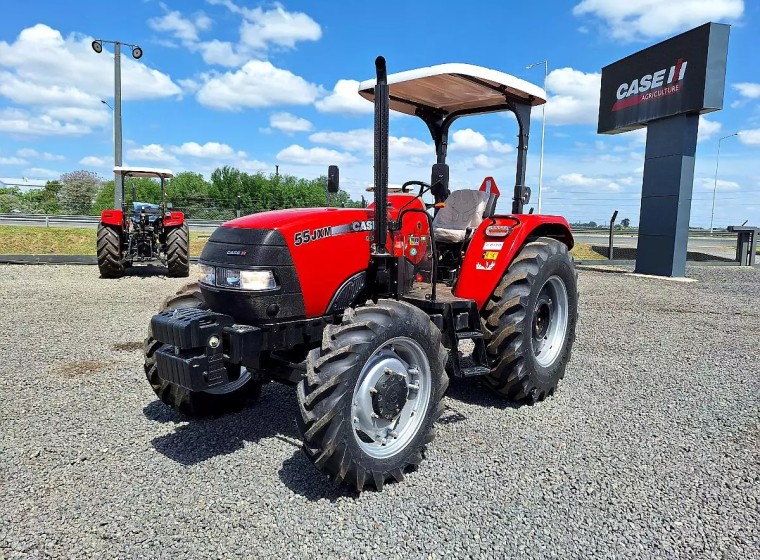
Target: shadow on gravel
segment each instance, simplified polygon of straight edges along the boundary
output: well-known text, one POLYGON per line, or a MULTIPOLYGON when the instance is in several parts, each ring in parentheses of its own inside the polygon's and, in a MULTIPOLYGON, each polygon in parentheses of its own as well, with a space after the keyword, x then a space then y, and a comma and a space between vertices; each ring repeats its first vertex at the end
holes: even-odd
POLYGON ((158 276, 165 277, 168 272, 167 268, 164 266, 159 266, 151 264, 138 264, 126 268, 124 272, 124 276, 141 278, 158 276))
POLYGON ((278 473, 281 480, 291 491, 304 497, 311 501, 317 501, 324 499, 334 502, 341 497, 358 498, 358 493, 346 487, 336 487, 321 473, 311 463, 301 449, 295 451, 292 457, 284 461, 282 467, 278 473))
POLYGON ((217 418, 193 419, 183 416, 156 399, 143 408, 143 413, 148 419, 158 422, 179 424, 174 432, 154 439, 151 443, 157 451, 172 460, 186 466, 197 464, 213 457, 229 454, 243 448, 246 442, 256 443, 265 438, 283 436, 279 438, 288 441, 300 438, 295 421, 297 412, 294 392, 291 388, 276 384, 270 384, 263 388, 261 397, 247 408, 239 412, 217 418))
MULTIPOLYGON (((502 409, 520 409, 525 403, 514 403, 501 398, 493 394, 476 379, 471 379, 450 378, 450 384, 445 396, 458 401, 483 407, 490 407, 502 409)), ((454 423, 450 421, 445 422, 446 413, 445 411, 438 423, 454 423)), ((455 410, 447 405, 447 409, 455 410)))

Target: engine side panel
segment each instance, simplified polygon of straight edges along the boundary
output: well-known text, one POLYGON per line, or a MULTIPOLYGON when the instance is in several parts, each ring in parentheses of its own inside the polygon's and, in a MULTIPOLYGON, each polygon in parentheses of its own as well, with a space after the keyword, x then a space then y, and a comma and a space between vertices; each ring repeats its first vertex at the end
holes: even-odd
POLYGON ((564 218, 557 216, 533 215, 524 214, 513 217, 507 216, 496 216, 483 222, 473 235, 463 261, 459 278, 453 292, 455 296, 475 300, 481 310, 502 277, 529 237, 534 236, 545 236, 557 238, 572 248, 573 240, 569 225, 564 218), (505 237, 490 236, 486 234, 487 227, 492 225, 501 225, 513 227, 511 233, 505 237))

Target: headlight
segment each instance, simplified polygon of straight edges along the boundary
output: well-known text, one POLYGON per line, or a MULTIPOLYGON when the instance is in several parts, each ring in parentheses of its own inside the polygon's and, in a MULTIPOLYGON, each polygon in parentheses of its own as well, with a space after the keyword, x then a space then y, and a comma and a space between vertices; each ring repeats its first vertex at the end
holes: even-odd
POLYGON ((200 282, 210 285, 214 285, 219 287, 253 291, 262 291, 275 289, 277 285, 273 272, 270 270, 242 270, 223 267, 215 267, 201 264, 199 267, 201 272, 200 277, 200 282))
POLYGON ((201 264, 199 266, 200 275, 199 276, 199 281, 204 284, 215 285, 216 279, 216 271, 215 267, 207 265, 201 264))

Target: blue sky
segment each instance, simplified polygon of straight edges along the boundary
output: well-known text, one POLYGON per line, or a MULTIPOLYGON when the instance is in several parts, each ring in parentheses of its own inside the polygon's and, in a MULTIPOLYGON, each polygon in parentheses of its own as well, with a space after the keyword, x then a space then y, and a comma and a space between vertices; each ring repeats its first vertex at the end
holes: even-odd
MULTIPOLYGON (((709 21, 732 23, 724 109, 701 121, 691 224, 709 226, 718 139, 741 130, 740 135, 722 141, 715 225, 760 220, 760 3, 740 0, 637 0, 590 0, 521 2, 385 1, 380 12, 369 2, 305 2, 264 3, 240 0, 179 0, 108 3, 89 0, 4 2, 0 22, 0 177, 55 178, 62 172, 85 168, 109 177, 113 155, 111 111, 100 100, 113 103, 113 62, 109 53, 95 54, 88 45, 94 36, 139 44, 145 52, 139 63, 123 56, 124 163, 209 173, 224 163, 249 171, 274 170, 311 178, 324 173, 329 163, 340 164, 342 185, 356 198, 372 180, 371 142, 372 106, 356 94, 356 81, 372 77, 374 56, 385 55, 391 72, 446 62, 463 62, 497 69, 543 85, 543 65, 528 71, 527 64, 548 59, 549 67, 543 210, 577 220, 607 221, 613 209, 638 223, 645 134, 641 131, 611 137, 596 135, 600 68, 669 36, 709 21)), ((509 116, 493 115, 459 120, 452 130, 450 157, 452 184, 458 188, 477 188, 485 175, 493 175, 506 195, 514 181, 515 122, 509 116)), ((419 119, 401 116, 391 120, 391 183, 428 178, 434 155, 426 129, 419 119)), ((540 145, 540 109, 534 112, 528 178, 536 199, 540 145)))

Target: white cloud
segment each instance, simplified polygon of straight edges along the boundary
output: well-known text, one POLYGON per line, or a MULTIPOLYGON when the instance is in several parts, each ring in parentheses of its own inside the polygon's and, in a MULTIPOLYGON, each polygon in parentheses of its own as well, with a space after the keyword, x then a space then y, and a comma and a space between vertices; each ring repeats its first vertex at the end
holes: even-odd
POLYGON ((110 169, 114 161, 110 158, 95 156, 86 156, 79 160, 79 163, 84 166, 100 168, 108 168, 110 169))
POLYGON ((196 16, 194 20, 185 17, 178 11, 170 11, 162 4, 165 14, 159 17, 155 17, 148 20, 148 25, 154 30, 161 33, 169 33, 178 39, 185 41, 196 41, 198 38, 198 32, 209 28, 212 22, 210 18, 201 13, 196 16))
POLYGON ((307 149, 299 145, 294 144, 280 151, 276 157, 280 161, 302 165, 322 165, 324 166, 334 164, 338 165, 355 162, 357 159, 349 153, 341 152, 329 149, 318 147, 307 149))
POLYGON ((313 129, 312 123, 306 119, 296 116, 286 112, 279 112, 271 114, 269 120, 271 128, 274 128, 286 133, 307 132, 313 129))
POLYGON ((558 176, 554 183, 559 186, 558 190, 561 191, 562 186, 588 187, 591 188, 602 188, 609 191, 618 192, 623 190, 619 183, 605 178, 590 177, 579 173, 569 173, 558 176))
POLYGON ((0 157, 0 165, 7 165, 12 166, 25 165, 28 163, 26 160, 13 156, 8 157, 0 157))
MULTIPOLYGON (((17 134, 38 135, 79 135, 89 133, 93 127, 106 125, 110 120, 110 115, 99 99, 111 97, 113 90, 113 59, 107 52, 99 55, 93 52, 90 45, 92 38, 73 33, 65 37, 57 30, 41 23, 22 30, 13 42, 0 41, 0 95, 20 106, 34 106, 34 111, 28 114, 21 108, 7 108, 1 118, 0 130, 17 134)), ((125 56, 122 60, 122 92, 125 100, 162 98, 180 95, 181 91, 168 75, 149 68, 142 63, 125 56)))
POLYGON ((739 92, 740 95, 746 98, 751 99, 756 99, 760 98, 760 83, 743 82, 743 83, 732 84, 732 87, 739 92))
POLYGON ((169 150, 174 153, 180 155, 184 155, 199 158, 229 159, 236 157, 245 157, 245 152, 236 152, 233 148, 226 144, 214 142, 208 142, 202 145, 196 142, 186 142, 180 146, 170 147, 169 150))
POLYGON ((488 147, 488 143, 484 135, 469 128, 468 129, 458 130, 453 133, 452 137, 451 150, 468 151, 485 151, 488 147))
POLYGON ((366 153, 372 153, 373 149, 373 131, 370 129, 355 129, 349 131, 341 132, 325 131, 313 133, 309 136, 309 140, 315 143, 333 145, 349 151, 360 151, 366 153))
POLYGON ((661 0, 638 0, 634 3, 617 0, 583 0, 572 9, 575 16, 592 16, 602 21, 613 38, 626 41, 643 40, 668 36, 710 21, 737 21, 744 13, 744 0, 680 0, 676 2, 665 2, 661 0))
POLYGON ((127 158, 130 160, 135 160, 139 162, 147 162, 173 164, 179 163, 178 162, 177 158, 166 150, 164 147, 158 144, 150 144, 137 148, 131 149, 127 151, 127 158))
POLYGON ((244 17, 240 30, 240 37, 242 43, 254 49, 266 49, 270 44, 286 48, 293 48, 298 41, 315 41, 320 39, 322 34, 320 25, 305 13, 297 12, 287 12, 281 4, 275 3, 273 9, 267 10, 262 8, 246 9, 240 10, 244 17))
MULTIPOLYGON (((317 132, 308 137, 313 143, 333 145, 352 152, 360 152, 367 155, 373 154, 374 149, 372 129, 355 129, 350 131, 338 132, 329 131, 317 132)), ((394 158, 402 158, 429 155, 434 155, 433 145, 414 138, 389 136, 389 157, 394 158)))
POLYGON ((513 146, 497 141, 490 141, 482 134, 469 128, 468 129, 458 130, 452 134, 452 141, 450 145, 450 150, 464 152, 480 152, 491 151, 502 154, 510 153, 514 150, 513 146))
POLYGON ((64 122, 55 119, 48 115, 37 115, 18 109, 9 108, 0 110, 0 132, 5 132, 21 136, 80 136, 90 132, 91 128, 78 123, 64 122))
POLYGON ((220 74, 208 78, 197 93, 197 98, 200 103, 213 108, 229 110, 238 110, 244 108, 258 108, 279 105, 304 105, 312 103, 320 92, 318 87, 287 70, 278 68, 267 61, 251 60, 237 71, 220 74))
POLYGON ((271 169, 270 165, 262 161, 256 160, 241 159, 235 162, 234 166, 242 171, 250 173, 255 173, 271 169))
POLYGON ((33 177, 42 179, 43 178, 49 179, 58 178, 61 176, 61 171, 49 169, 45 168, 32 167, 24 170, 25 176, 33 177))
POLYGON ((54 154, 47 152, 38 152, 37 150, 29 148, 21 148, 16 151, 16 155, 22 158, 33 159, 47 161, 61 161, 65 160, 65 157, 60 155, 54 154))
POLYGON ((733 181, 717 179, 717 184, 714 178, 700 178, 698 181, 702 189, 706 191, 736 191, 741 189, 740 185, 733 181))
POLYGON ((478 154, 472 159, 473 167, 476 168, 491 169, 495 168, 501 164, 503 164, 503 160, 499 158, 491 157, 484 154, 478 154))
POLYGON ((315 103, 317 110, 324 113, 335 113, 361 115, 372 114, 374 110, 373 104, 361 97, 358 93, 358 88, 359 82, 355 80, 341 79, 335 85, 332 92, 315 103))
POLYGON ((237 67, 250 59, 250 55, 231 42, 214 39, 209 41, 199 43, 192 48, 199 51, 204 61, 208 64, 214 64, 229 67, 237 67))
POLYGON ((711 139, 713 136, 721 131, 722 124, 718 122, 710 120, 704 116, 700 115, 699 120, 698 137, 698 141, 705 141, 711 139))
POLYGON ((760 128, 755 129, 749 129, 740 131, 738 137, 741 143, 745 145, 752 146, 760 146, 760 128))
MULTIPOLYGON (((567 67, 553 70, 549 74, 547 80, 547 88, 549 92, 549 99, 546 105, 547 125, 586 124, 597 124, 598 117, 601 77, 601 73, 587 73, 567 67)), ((537 109, 533 114, 541 114, 537 109)))

